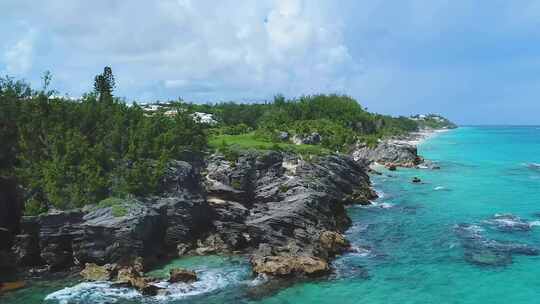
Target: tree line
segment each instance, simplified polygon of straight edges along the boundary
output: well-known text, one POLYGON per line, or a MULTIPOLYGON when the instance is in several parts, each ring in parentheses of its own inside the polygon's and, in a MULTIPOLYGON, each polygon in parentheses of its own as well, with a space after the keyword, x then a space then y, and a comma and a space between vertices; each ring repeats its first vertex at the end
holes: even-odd
POLYGON ((137 104, 128 105, 121 99, 114 96, 115 78, 110 67, 105 67, 103 72, 95 76, 93 90, 76 100, 55 96, 56 92, 50 89, 51 73, 44 73, 42 88, 35 90, 27 82, 7 77, 0 78, 0 175, 15 178, 24 189, 26 214, 37 214, 54 208, 63 209, 77 208, 113 197, 149 195, 160 191, 160 181, 170 160, 185 160, 202 157, 208 150, 209 136, 253 134, 265 142, 281 142, 283 131, 292 136, 319 133, 322 139, 320 145, 331 151, 347 152, 352 145, 360 141, 374 144, 382 137, 396 135, 417 130, 419 126, 417 121, 404 117, 394 117, 370 113, 351 97, 340 95, 315 95, 289 99, 279 94, 270 102, 246 104, 233 102, 200 104, 177 102, 168 103, 166 110, 173 110, 174 115, 166 115, 165 111, 157 111, 150 114, 137 104), (193 116, 194 112, 210 113, 218 123, 213 125, 199 123, 193 116))

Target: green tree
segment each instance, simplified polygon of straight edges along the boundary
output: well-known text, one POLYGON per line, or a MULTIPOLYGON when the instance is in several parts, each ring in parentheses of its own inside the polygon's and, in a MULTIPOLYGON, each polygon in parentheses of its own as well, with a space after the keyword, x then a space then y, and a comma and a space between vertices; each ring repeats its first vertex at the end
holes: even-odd
POLYGON ((106 66, 102 74, 96 75, 94 79, 94 90, 99 96, 99 100, 100 102, 112 99, 112 94, 115 88, 115 79, 110 66, 106 66))

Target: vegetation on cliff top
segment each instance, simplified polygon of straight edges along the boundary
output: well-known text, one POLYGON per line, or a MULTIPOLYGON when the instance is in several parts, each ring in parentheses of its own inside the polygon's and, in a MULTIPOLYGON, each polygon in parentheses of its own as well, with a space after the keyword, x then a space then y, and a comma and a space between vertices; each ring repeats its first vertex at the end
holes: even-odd
POLYGON ((15 176, 23 187, 26 197, 26 213, 35 214, 51 208, 68 209, 96 203, 111 196, 119 196, 151 194, 159 191, 159 180, 169 159, 181 159, 206 150, 207 134, 204 125, 196 123, 186 111, 180 111, 173 117, 167 117, 160 112, 148 117, 138 105, 129 106, 112 95, 114 84, 112 76, 105 68, 104 73, 96 76, 95 90, 76 101, 53 97, 54 92, 47 89, 51 76, 45 75, 43 89, 38 91, 31 89, 27 83, 7 78, 0 79, 0 168, 2 175, 15 176))
MULTIPOLYGON (((66 209, 79 207, 100 202, 110 203, 107 198, 145 195, 160 192, 159 182, 169 161, 173 159, 189 159, 202 156, 208 149, 217 150, 233 158, 241 150, 247 149, 288 151, 311 156, 339 152, 347 152, 353 144, 359 141, 374 145, 380 138, 414 131, 421 127, 440 127, 450 123, 434 116, 426 119, 387 116, 370 113, 351 97, 339 95, 316 95, 287 100, 278 94, 271 102, 251 104, 233 103, 199 104, 171 102, 150 113, 137 104, 129 105, 114 96, 115 80, 111 69, 107 67, 94 80, 94 90, 77 100, 55 97, 55 91, 49 89, 51 75, 46 73, 43 78, 43 88, 34 91, 26 82, 5 77, 0 80, 0 174, 15 177, 25 190, 26 214, 36 214, 52 208, 66 209), (202 123, 196 114, 212 113, 212 123, 202 123), (313 140, 304 140, 311 136, 313 140)), ((113 203, 117 214, 123 214, 122 207, 113 203)))

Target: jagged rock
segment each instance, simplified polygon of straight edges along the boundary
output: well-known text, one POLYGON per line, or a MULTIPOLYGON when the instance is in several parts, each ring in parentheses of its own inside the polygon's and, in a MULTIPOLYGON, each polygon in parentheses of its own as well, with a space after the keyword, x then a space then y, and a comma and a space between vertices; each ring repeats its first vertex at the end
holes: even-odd
POLYGON ((96 265, 98 264, 90 263, 86 263, 84 269, 80 273, 84 280, 91 281, 109 281, 115 277, 118 271, 118 266, 115 264, 108 264, 101 266, 96 265))
POLYGON ((373 200, 378 198, 377 194, 374 190, 370 189, 369 190, 365 189, 361 189, 361 190, 354 191, 349 200, 351 202, 346 202, 350 204, 371 205, 372 201, 373 200))
POLYGON ((74 211, 53 211, 47 214, 31 218, 27 218, 28 222, 36 221, 30 225, 39 226, 39 246, 41 251, 40 256, 43 261, 48 265, 51 270, 59 270, 70 266, 74 263, 73 256, 73 240, 80 235, 81 231, 79 226, 82 222, 83 213, 76 210, 74 211))
POLYGON ((134 267, 130 266, 122 268, 118 271, 115 285, 132 287, 140 291, 143 295, 147 295, 152 296, 156 295, 160 288, 152 284, 155 280, 152 278, 144 277, 143 274, 134 267))
POLYGON ((199 240, 197 245, 196 254, 202 255, 213 254, 223 252, 229 252, 230 250, 222 239, 220 234, 215 233, 209 236, 204 240, 199 240))
POLYGON ((253 271, 256 273, 279 277, 298 276, 306 275, 309 276, 316 276, 328 273, 329 269, 328 263, 324 260, 316 257, 308 256, 267 256, 265 257, 256 257, 251 260, 253 267, 253 271))
POLYGON ((363 144, 358 144, 353 150, 351 154, 354 160, 358 161, 363 160, 367 160, 370 162, 376 162, 381 164, 404 167, 414 167, 421 163, 424 160, 418 156, 416 146, 400 142, 383 141, 373 148, 363 144))
POLYGON ((64 269, 74 264, 94 263, 98 265, 113 263, 120 265, 131 265, 132 269, 124 270, 124 281, 130 276, 129 284, 149 293, 154 293, 157 287, 152 287, 151 280, 143 277, 143 269, 132 263, 139 256, 150 259, 163 253, 169 256, 191 254, 212 254, 256 251, 259 256, 268 256, 269 265, 279 264, 285 255, 294 264, 292 268, 282 273, 314 274, 328 271, 327 259, 346 248, 346 240, 339 235, 351 224, 344 207, 351 203, 366 203, 377 195, 371 189, 366 164, 343 155, 326 155, 306 162, 299 155, 277 152, 242 152, 233 161, 217 154, 207 158, 204 168, 184 162, 171 162, 161 183, 164 192, 156 196, 122 201, 125 212, 115 214, 112 207, 56 212, 23 219, 14 249, 21 264, 30 265, 49 265, 51 269, 64 269), (204 171, 204 178, 198 173, 204 171))
POLYGON ((156 211, 146 206, 141 201, 130 200, 126 207, 126 215, 119 216, 114 214, 112 208, 104 208, 96 210, 84 215, 77 237, 73 239, 73 252, 76 259, 81 263, 90 262, 94 262, 100 264, 115 262, 129 261, 139 256, 144 256, 159 248, 161 241, 162 229, 161 217, 156 211))
POLYGON ((172 197, 161 198, 153 202, 153 206, 157 209, 161 216, 161 226, 164 230, 164 234, 163 245, 170 251, 175 251, 179 252, 178 244, 185 244, 187 249, 191 249, 191 244, 208 232, 212 227, 212 219, 215 217, 213 211, 202 196, 193 196, 187 200, 181 197, 172 196, 172 197))
POLYGON ((198 280, 196 273, 193 271, 188 270, 179 268, 174 268, 170 270, 170 276, 168 281, 171 283, 175 283, 179 282, 188 283, 194 282, 198 280))
POLYGON ((177 252, 179 257, 181 257, 187 254, 192 248, 193 247, 192 244, 189 244, 181 243, 177 245, 177 252))
POLYGON ((376 194, 371 190, 366 167, 345 156, 324 156, 313 162, 302 161, 298 156, 279 152, 259 153, 251 153, 240 154, 234 166, 217 155, 208 159, 208 176, 215 182, 227 183, 233 176, 238 175, 238 169, 248 173, 241 189, 247 197, 254 198, 249 202, 242 201, 229 195, 210 191, 208 201, 216 216, 213 222, 217 232, 205 241, 199 243, 197 252, 204 253, 218 251, 254 250, 264 243, 270 250, 270 254, 309 255, 326 257, 327 253, 319 247, 319 234, 325 230, 342 231, 348 227, 350 220, 345 213, 344 204, 355 203, 368 203, 376 194))
POLYGON ((332 231, 325 231, 321 233, 320 238, 321 247, 327 251, 332 255, 341 253, 350 248, 350 243, 345 238, 342 234, 332 231))

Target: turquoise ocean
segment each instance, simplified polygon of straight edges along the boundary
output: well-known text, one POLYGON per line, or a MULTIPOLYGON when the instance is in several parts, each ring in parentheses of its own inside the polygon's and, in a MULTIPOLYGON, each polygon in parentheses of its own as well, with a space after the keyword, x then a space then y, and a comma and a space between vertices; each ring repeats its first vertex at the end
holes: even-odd
POLYGON ((380 170, 384 174, 372 176, 374 185, 381 197, 370 207, 351 206, 348 211, 354 223, 346 233, 355 250, 336 259, 333 264, 334 272, 329 277, 307 282, 285 282, 278 286, 268 286, 252 276, 244 257, 196 257, 178 260, 152 274, 165 276, 169 267, 181 266, 195 269, 201 273, 201 281, 194 286, 167 286, 168 295, 151 298, 143 298, 133 291, 112 289, 104 283, 82 283, 66 281, 33 282, 29 288, 0 297, 0 303, 196 303, 400 303, 540 303, 540 181, 540 127, 506 127, 465 127, 437 134, 419 145, 420 154, 440 166, 441 170, 423 169, 400 169, 394 172, 380 170), (417 175, 423 183, 412 183, 411 179, 417 175))

